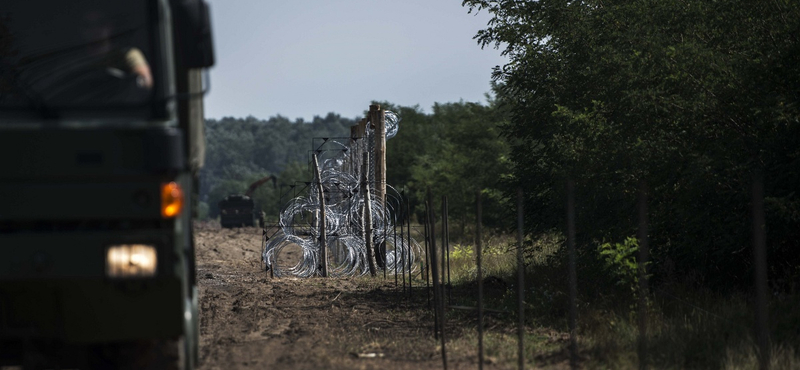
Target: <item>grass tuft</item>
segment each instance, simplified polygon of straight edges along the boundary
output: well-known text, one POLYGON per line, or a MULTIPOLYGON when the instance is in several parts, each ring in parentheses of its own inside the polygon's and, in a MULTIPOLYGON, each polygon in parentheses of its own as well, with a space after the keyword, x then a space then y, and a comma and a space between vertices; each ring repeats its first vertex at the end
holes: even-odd
MULTIPOLYGON (((650 291, 648 306, 648 364, 655 369, 751 369, 759 367, 753 337, 753 310, 750 297, 744 293, 724 295, 678 282, 661 282, 650 291)), ((557 261, 565 240, 560 234, 551 233, 526 242, 526 283, 525 296, 526 318, 526 363, 532 368, 564 367, 569 361, 567 325, 568 299, 565 267, 557 261)), ((578 305, 578 341, 582 367, 594 369, 638 369, 638 322, 635 289, 617 284, 604 285, 594 281, 586 286, 601 287, 600 291, 579 290, 578 305)), ((483 266, 485 307, 506 312, 486 314, 485 356, 502 367, 514 367, 516 363, 516 336, 515 327, 517 319, 516 254, 513 237, 494 236, 484 243, 483 266)), ((795 309, 800 301, 795 294, 772 300, 770 313, 772 345, 771 360, 773 369, 800 369, 800 313, 795 309)), ((459 244, 451 246, 451 274, 454 305, 476 306, 476 270, 474 245, 459 244)), ((465 330, 450 339, 450 346, 466 349, 477 344, 476 330, 465 330)), ((450 311, 447 322, 475 323, 475 313, 450 311)), ((579 283, 587 279, 579 269, 579 283)))

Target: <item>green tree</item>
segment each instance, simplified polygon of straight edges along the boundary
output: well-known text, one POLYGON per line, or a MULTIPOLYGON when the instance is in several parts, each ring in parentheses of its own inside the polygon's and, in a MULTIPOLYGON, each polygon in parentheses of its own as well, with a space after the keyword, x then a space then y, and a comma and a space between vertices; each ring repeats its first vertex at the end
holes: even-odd
MULTIPOLYGON (((472 103, 461 103, 435 104, 430 123, 437 131, 430 146, 416 158, 411 168, 412 179, 418 198, 423 199, 426 189, 430 188, 435 196, 448 195, 448 213, 454 220, 458 220, 463 234, 467 223, 472 223, 475 218, 475 198, 477 190, 484 192, 485 221, 491 226, 500 227, 503 214, 500 205, 503 200, 499 191, 503 185, 502 181, 509 171, 507 159, 508 146, 501 136, 499 127, 503 120, 503 116, 495 107, 472 103)), ((435 205, 438 214, 440 201, 436 199, 435 205)))
MULTIPOLYGON (((545 1, 467 0, 462 3, 473 11, 488 10, 494 18, 476 37, 481 45, 501 45, 510 62, 493 73, 499 83, 498 100, 509 110, 510 120, 504 131, 512 145, 511 154, 515 179, 526 188, 526 224, 532 234, 562 228, 565 178, 574 178, 577 183, 579 245, 621 241, 635 233, 635 192, 642 180, 650 186, 651 240, 656 261, 672 260, 683 275, 693 272, 717 287, 749 284, 749 239, 749 186, 753 170, 762 169, 767 183, 771 269, 797 275, 798 256, 789 252, 796 247, 798 219, 791 210, 798 209, 798 198, 792 190, 798 186, 798 102, 798 23, 800 5, 795 2, 683 1, 545 1)), ((593 263, 592 248, 584 248, 585 264, 593 263)))

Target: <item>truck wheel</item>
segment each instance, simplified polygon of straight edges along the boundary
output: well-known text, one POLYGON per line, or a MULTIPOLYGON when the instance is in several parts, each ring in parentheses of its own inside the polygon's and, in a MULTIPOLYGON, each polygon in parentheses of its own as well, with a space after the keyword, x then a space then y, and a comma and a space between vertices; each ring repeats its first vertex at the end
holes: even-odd
POLYGON ((109 344, 104 346, 97 351, 90 364, 90 369, 107 369, 111 368, 123 370, 144 369, 177 370, 191 370, 191 366, 185 355, 184 341, 182 338, 178 340, 171 339, 163 340, 149 340, 109 344))

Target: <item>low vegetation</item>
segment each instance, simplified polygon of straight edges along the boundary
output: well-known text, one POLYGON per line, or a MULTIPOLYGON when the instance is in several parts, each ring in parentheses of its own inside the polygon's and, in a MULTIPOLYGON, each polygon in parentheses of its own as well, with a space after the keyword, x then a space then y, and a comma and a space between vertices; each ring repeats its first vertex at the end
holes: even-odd
MULTIPOLYGON (((758 367, 755 342, 752 296, 745 294, 721 294, 696 286, 692 287, 683 280, 658 284, 648 295, 648 362, 654 369, 752 369, 758 367)), ((546 234, 536 241, 536 252, 525 255, 526 363, 532 367, 564 367, 569 361, 567 316, 568 310, 567 267, 563 260, 563 238, 556 234, 546 234)), ((638 369, 637 341, 638 335, 635 279, 624 281, 629 272, 609 273, 619 279, 617 284, 610 284, 600 291, 587 291, 588 281, 597 278, 578 270, 578 342, 580 363, 585 369, 638 369)), ((504 363, 511 369, 517 362, 517 286, 515 242, 511 237, 490 236, 484 242, 484 275, 485 307, 504 313, 488 312, 486 320, 485 354, 491 361, 504 363)), ((771 362, 774 369, 796 369, 800 364, 800 314, 793 309, 800 301, 797 295, 774 295, 770 301, 771 362)), ((476 270, 474 244, 457 244, 451 246, 452 305, 477 306, 476 270)), ((464 322, 475 323, 474 314, 450 309, 448 319, 458 333, 448 344, 461 352, 465 348, 477 349, 477 328, 464 328, 464 322)), ((636 269, 622 262, 607 264, 609 269, 636 269)), ((607 261, 607 247, 596 249, 596 258, 607 261)), ((618 246, 625 256, 633 243, 628 241, 628 248, 618 246)))

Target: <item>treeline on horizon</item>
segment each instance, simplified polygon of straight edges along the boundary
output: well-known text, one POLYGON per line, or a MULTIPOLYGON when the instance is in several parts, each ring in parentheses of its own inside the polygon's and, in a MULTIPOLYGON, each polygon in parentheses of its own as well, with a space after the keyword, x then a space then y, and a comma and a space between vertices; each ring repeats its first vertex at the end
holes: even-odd
MULTIPOLYGON (((264 120, 249 116, 245 118, 224 117, 220 119, 207 119, 205 127, 206 143, 206 157, 204 166, 200 173, 200 219, 215 218, 219 215, 218 202, 229 194, 244 194, 252 183, 264 177, 272 175, 278 177, 278 184, 293 185, 297 182, 309 181, 310 176, 307 172, 308 154, 311 150, 312 138, 345 136, 349 135, 349 127, 353 124, 354 120, 331 113, 324 117, 315 116, 309 123, 301 119, 292 121, 282 116, 277 116, 264 120)), ((293 191, 287 187, 273 188, 272 182, 267 182, 256 190, 254 197, 269 218, 276 219, 281 206, 279 203, 281 192, 289 194, 284 200, 290 199, 293 191)))
MULTIPOLYGON (((637 225, 637 193, 644 185, 648 191, 649 241, 653 260, 650 271, 654 286, 676 283, 722 290, 750 290, 753 278, 751 203, 752 180, 756 174, 764 179, 769 278, 774 291, 795 291, 800 277, 800 22, 800 2, 681 1, 561 2, 494 0, 465 0, 465 7, 491 12, 494 20, 475 37, 484 46, 501 45, 510 63, 495 70, 492 97, 487 104, 460 102, 435 105, 430 113, 381 101, 382 106, 401 115, 399 134, 387 142, 388 183, 407 190, 419 213, 425 190, 430 187, 435 196, 448 195, 451 226, 464 232, 475 220, 475 192, 483 192, 486 225, 505 231, 514 227, 516 188, 524 189, 526 251, 530 256, 548 240, 563 246, 567 179, 574 181, 580 287, 584 295, 602 294, 630 274, 622 262, 635 259, 637 225)), ((202 195, 210 217, 216 217, 215 203, 224 195, 243 192, 249 183, 268 174, 277 174, 280 182, 308 181, 307 154, 313 137, 346 136, 355 121, 332 114, 306 122, 291 122, 285 118, 208 120, 208 158, 202 174, 202 195)), ((273 189, 264 185, 255 196, 270 216, 279 209, 273 189)), ((551 257, 550 266, 563 269, 567 254, 562 247, 551 257)))
MULTIPOLYGON (((377 102, 384 109, 397 113, 401 119, 397 136, 387 141, 387 183, 399 191, 405 190, 416 215, 422 213, 425 190, 429 188, 438 196, 447 195, 449 204, 459 221, 458 225, 461 230, 474 221, 474 198, 478 183, 489 184, 508 174, 508 146, 498 132, 502 117, 492 101, 486 104, 464 102, 435 104, 431 113, 425 113, 418 107, 405 107, 386 102, 377 102)), ((267 181, 252 194, 254 199, 264 211, 268 220, 276 220, 282 206, 305 189, 312 177, 309 164, 314 138, 318 147, 322 138, 341 138, 350 136, 350 127, 357 124, 358 118, 344 118, 334 112, 323 117, 317 116, 309 122, 299 119, 293 122, 282 116, 261 120, 253 117, 212 119, 206 120, 206 161, 200 175, 200 218, 216 218, 219 214, 217 203, 229 194, 243 194, 253 182, 270 175, 277 176, 277 188, 267 181)), ((486 206, 489 225, 499 225, 502 212, 500 208, 501 194, 498 187, 488 186, 486 206)))

